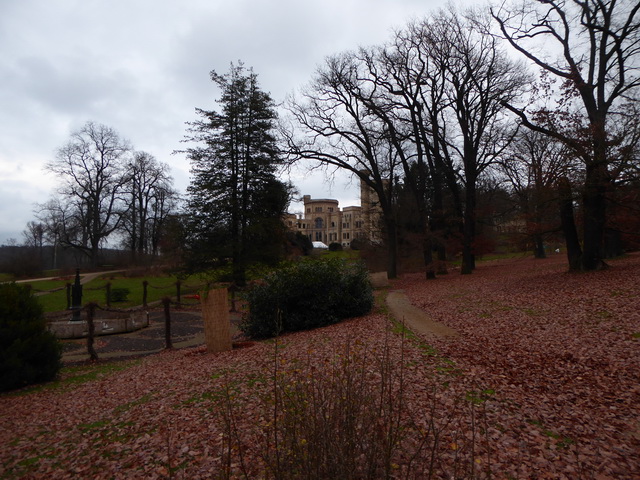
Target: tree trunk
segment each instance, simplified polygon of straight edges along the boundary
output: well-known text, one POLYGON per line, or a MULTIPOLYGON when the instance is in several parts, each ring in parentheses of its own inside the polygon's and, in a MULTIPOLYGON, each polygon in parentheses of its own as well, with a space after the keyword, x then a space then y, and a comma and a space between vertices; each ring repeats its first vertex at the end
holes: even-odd
POLYGON ((384 214, 384 220, 387 233, 387 275, 389 279, 397 278, 397 227, 395 219, 392 214, 384 214))
POLYGON ((582 252, 575 223, 573 208, 573 200, 570 182, 566 177, 561 177, 558 182, 559 195, 560 201, 560 213, 562 228, 565 238, 569 267, 571 271, 576 271, 581 269, 581 264, 582 252))
POLYGON ((603 253, 605 218, 606 213, 604 189, 598 178, 598 173, 588 173, 587 177, 592 176, 597 178, 587 178, 583 196, 584 218, 584 233, 583 235, 584 247, 582 258, 582 269, 586 271, 598 270, 604 266, 603 257, 603 253))
POLYGON ((583 196, 584 220, 582 269, 586 271, 598 270, 605 266, 603 261, 604 253, 604 238, 606 219, 606 193, 609 183, 609 175, 607 166, 606 137, 603 120, 594 120, 591 125, 593 130, 593 159, 586 166, 586 175, 583 196))
POLYGON ((92 243, 90 254, 90 262, 91 266, 95 268, 99 266, 99 254, 100 250, 99 247, 99 243, 95 242, 92 243))
POLYGON ((542 259, 546 258, 546 254, 545 252, 543 238, 541 234, 535 234, 533 235, 534 245, 534 257, 538 259, 542 259))
POLYGON ((435 267, 433 259, 433 246, 430 232, 425 227, 425 231, 423 243, 423 255, 426 272, 426 280, 436 279, 435 267))
POLYGON ((476 199, 475 190, 475 181, 468 181, 465 196, 466 196, 463 226, 463 244, 462 261, 461 274, 471 274, 475 267, 475 255, 473 249, 473 245, 475 238, 475 223, 476 219, 475 204, 476 199))
MULTIPOLYGON (((433 196, 433 209, 429 229, 430 228, 432 248, 435 247, 437 254, 437 261, 435 265, 436 274, 447 274, 446 259, 446 246, 443 241, 445 230, 444 201, 443 184, 439 170, 438 172, 436 169, 432 175, 434 187, 433 196)), ((441 166, 443 162, 439 161, 434 164, 441 166)))

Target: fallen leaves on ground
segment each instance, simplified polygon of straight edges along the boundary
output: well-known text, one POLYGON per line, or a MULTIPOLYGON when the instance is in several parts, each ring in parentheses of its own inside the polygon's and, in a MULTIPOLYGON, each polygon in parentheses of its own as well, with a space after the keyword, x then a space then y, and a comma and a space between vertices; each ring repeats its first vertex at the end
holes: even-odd
MULTIPOLYGON (((523 259, 480 264, 472 276, 453 273, 428 282, 420 275, 406 275, 392 283, 432 317, 461 333, 453 340, 400 335, 385 315, 379 312, 322 329, 285 336, 221 354, 208 354, 201 348, 167 352, 124 363, 82 381, 82 370, 65 370, 67 378, 45 388, 0 396, 0 478, 222 478, 226 473, 251 472, 256 479, 267 475, 259 446, 271 419, 263 402, 276 378, 284 373, 313 382, 329 374, 347 349, 360 348, 374 364, 384 355, 391 364, 401 364, 406 406, 417 431, 439 432, 434 478, 535 478, 640 479, 640 254, 613 261, 606 271, 578 274, 567 273, 565 260, 559 256, 543 260, 523 259), (230 455, 229 431, 234 433, 234 455, 230 455), (234 414, 225 417, 224 404, 234 414), (232 429, 224 420, 234 420, 232 429)), ((407 436, 393 464, 401 475, 422 439, 407 436)), ((371 368, 370 382, 380 381, 378 370, 371 368)), ((429 470, 424 465, 419 474, 426 478, 429 470)))
POLYGON ((415 305, 425 310, 433 318, 457 330, 461 335, 453 341, 434 340, 432 344, 440 354, 453 360, 468 381, 495 391, 490 418, 498 432, 493 436, 496 455, 495 469, 516 478, 640 478, 640 283, 640 257, 635 254, 624 259, 612 261, 609 270, 588 273, 567 273, 565 259, 559 255, 545 260, 524 259, 483 265, 470 276, 450 275, 432 282, 421 281, 417 275, 407 275, 393 286, 403 289, 415 305))

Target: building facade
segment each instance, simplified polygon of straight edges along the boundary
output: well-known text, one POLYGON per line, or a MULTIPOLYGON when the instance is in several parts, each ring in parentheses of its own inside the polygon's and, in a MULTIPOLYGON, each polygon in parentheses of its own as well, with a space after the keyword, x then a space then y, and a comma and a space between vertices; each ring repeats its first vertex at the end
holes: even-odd
POLYGON ((348 206, 341 209, 338 200, 332 199, 313 199, 308 195, 303 195, 304 211, 302 215, 289 214, 286 221, 290 229, 303 233, 313 242, 322 242, 328 245, 332 243, 338 243, 345 247, 350 247, 353 240, 358 239, 374 243, 381 243, 381 233, 379 228, 381 211, 377 199, 377 195, 367 186, 361 182, 360 194, 361 198, 361 206, 348 206))

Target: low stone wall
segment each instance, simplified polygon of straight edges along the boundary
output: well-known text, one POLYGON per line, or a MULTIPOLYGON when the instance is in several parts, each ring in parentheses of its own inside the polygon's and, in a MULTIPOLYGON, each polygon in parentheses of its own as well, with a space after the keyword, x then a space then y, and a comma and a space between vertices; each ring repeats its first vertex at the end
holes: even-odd
MULTIPOLYGON (((106 335, 136 331, 149 325, 149 320, 147 312, 132 312, 127 317, 121 318, 99 318, 94 320, 95 332, 96 336, 106 335)), ((48 323, 48 328, 57 338, 62 339, 85 338, 88 334, 88 325, 86 320, 76 321, 64 320, 66 321, 54 321, 48 323)))

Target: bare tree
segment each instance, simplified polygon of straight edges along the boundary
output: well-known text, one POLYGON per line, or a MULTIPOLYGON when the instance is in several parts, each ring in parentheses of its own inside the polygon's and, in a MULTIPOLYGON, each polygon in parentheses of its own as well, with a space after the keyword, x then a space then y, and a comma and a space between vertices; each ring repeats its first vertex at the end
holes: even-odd
POLYGON ((343 53, 328 58, 323 67, 319 68, 312 82, 302 94, 302 99, 290 98, 287 104, 291 123, 281 131, 287 143, 289 162, 309 160, 320 166, 345 170, 352 173, 376 193, 382 213, 388 250, 387 273, 390 279, 397 277, 397 229, 393 207, 393 191, 394 177, 399 161, 397 155, 398 149, 393 147, 391 133, 378 114, 371 109, 371 104, 376 101, 375 90, 367 79, 366 69, 355 53, 343 53))
POLYGON ((22 233, 24 238, 24 246, 29 258, 30 263, 34 265, 36 270, 40 270, 43 268, 44 258, 45 225, 43 223, 34 221, 29 221, 22 233))
POLYGON ((444 185, 448 185, 454 205, 454 211, 461 219, 460 226, 463 239, 463 260, 462 273, 470 273, 475 267, 474 243, 476 235, 476 191, 480 176, 498 157, 511 140, 514 130, 508 123, 502 103, 520 95, 529 77, 522 65, 510 60, 492 35, 487 35, 488 19, 471 9, 460 14, 452 7, 422 21, 411 23, 406 30, 396 34, 394 42, 381 53, 384 76, 375 70, 376 85, 394 99, 396 116, 392 121, 406 124, 398 130, 406 135, 413 147, 402 156, 406 184, 413 192, 419 204, 430 190, 432 205, 422 205, 421 221, 427 227, 426 218, 432 235, 427 234, 424 251, 428 279, 434 276, 433 267, 429 267, 433 239, 437 239, 444 228, 444 185), (426 182, 416 172, 430 176, 426 182), (465 195, 462 199, 460 185, 465 195))
POLYGON ((129 163, 127 168, 128 174, 126 190, 129 197, 128 210, 124 213, 122 227, 127 237, 126 243, 131 251, 134 259, 144 254, 157 254, 158 240, 161 233, 163 222, 170 213, 175 204, 174 200, 176 195, 173 189, 169 166, 156 160, 152 155, 146 152, 135 152, 133 158, 129 163))
POLYGON ((445 94, 446 78, 446 57, 433 54, 439 40, 432 36, 430 18, 408 24, 406 28, 395 33, 392 42, 380 51, 379 57, 386 77, 379 85, 393 97, 398 106, 398 120, 405 125, 406 134, 414 147, 410 156, 402 156, 405 181, 418 205, 419 219, 425 231, 423 249, 427 278, 435 278, 436 269, 439 273, 446 273, 446 257, 447 217, 456 217, 461 230, 463 209, 458 179, 449 147, 447 113, 450 103, 445 94), (445 211, 445 196, 447 187, 453 204, 453 211, 445 211), (438 252, 437 269, 433 266, 432 249, 438 252))
POLYGON ((29 247, 33 247, 39 250, 43 248, 44 244, 45 234, 45 226, 42 222, 29 221, 23 233, 24 239, 24 245, 29 247))
POLYGON ((295 104, 291 108, 298 125, 302 125, 308 134, 302 142, 293 140, 295 158, 311 158, 321 163, 350 171, 369 184, 380 196, 388 232, 395 229, 391 191, 387 189, 398 168, 404 173, 404 185, 413 193, 420 223, 425 231, 423 249, 428 279, 435 276, 431 254, 434 237, 429 232, 444 229, 444 184, 449 185, 459 214, 464 216, 462 231, 464 239, 463 273, 470 273, 474 266, 473 244, 475 237, 476 185, 479 177, 510 141, 503 104, 519 94, 528 78, 521 65, 509 60, 494 37, 485 34, 488 19, 471 12, 459 16, 453 8, 396 34, 393 42, 384 47, 365 49, 332 57, 313 82, 305 105, 295 104), (461 180, 466 198, 461 202, 459 185, 461 180), (362 176, 363 170, 374 174, 362 176))
POLYGON ((604 266, 603 257, 606 222, 607 218, 606 201, 611 185, 611 171, 612 150, 629 140, 615 135, 615 123, 625 120, 624 104, 637 103, 640 80, 640 2, 608 0, 528 0, 515 6, 504 5, 491 10, 493 18, 497 21, 503 36, 515 49, 544 72, 552 81, 556 79, 561 82, 559 94, 549 99, 547 105, 528 109, 515 106, 510 102, 504 103, 520 117, 525 126, 553 137, 565 143, 585 165, 585 179, 582 191, 582 200, 584 215, 583 248, 579 265, 583 270, 595 270, 604 266))
POLYGON ((535 258, 542 258, 546 256, 544 246, 544 235, 559 230, 558 222, 557 207, 559 199, 556 189, 560 179, 568 176, 573 166, 568 160, 567 149, 560 142, 538 132, 525 129, 520 131, 498 164, 498 170, 506 179, 517 200, 519 208, 526 226, 526 234, 530 236, 533 242, 533 249, 535 258))
POLYGON ((476 195, 478 180, 485 170, 499 158, 502 152, 511 141, 515 131, 503 105, 520 97, 529 79, 527 72, 522 65, 510 59, 494 37, 488 34, 487 20, 477 12, 467 11, 463 17, 452 10, 440 12, 431 24, 431 34, 437 39, 434 54, 440 57, 447 76, 446 93, 456 125, 451 144, 460 160, 461 178, 464 188, 464 199, 463 249, 461 273, 470 273, 475 267, 474 243, 476 235, 476 195))
POLYGON ((93 266, 97 265, 99 250, 103 242, 119 227, 127 177, 125 168, 131 148, 112 128, 92 122, 88 122, 78 131, 73 133, 69 142, 58 150, 55 160, 48 163, 45 168, 59 177, 61 183, 58 192, 58 197, 45 206, 44 216, 49 216, 54 224, 55 232, 61 244, 77 249, 85 254, 93 266))

